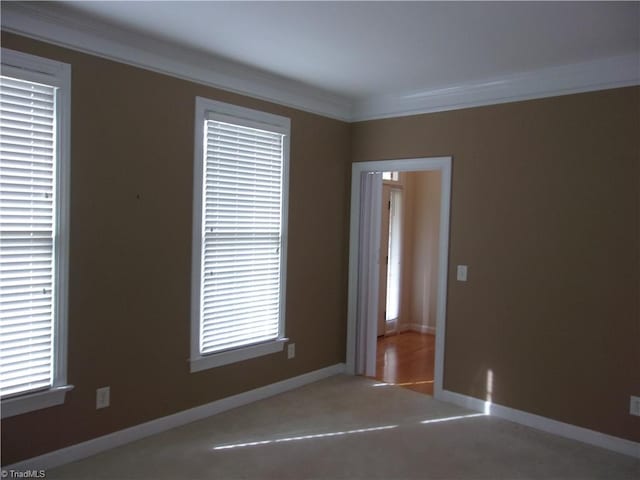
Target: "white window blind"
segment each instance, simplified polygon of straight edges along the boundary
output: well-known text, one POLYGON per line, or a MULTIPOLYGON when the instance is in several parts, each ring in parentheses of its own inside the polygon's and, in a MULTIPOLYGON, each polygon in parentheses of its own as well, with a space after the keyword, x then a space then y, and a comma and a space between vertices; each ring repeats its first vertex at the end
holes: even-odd
POLYGON ((55 229, 56 173, 56 88, 3 75, 0 80, 0 392, 3 397, 49 387, 53 383, 54 353, 53 349, 54 327, 55 229))
POLYGON ((225 116, 209 113, 205 119, 204 132, 203 188, 200 304, 200 354, 215 353, 277 339, 281 334, 281 278, 283 183, 283 133, 253 126, 250 122, 235 122, 225 116))

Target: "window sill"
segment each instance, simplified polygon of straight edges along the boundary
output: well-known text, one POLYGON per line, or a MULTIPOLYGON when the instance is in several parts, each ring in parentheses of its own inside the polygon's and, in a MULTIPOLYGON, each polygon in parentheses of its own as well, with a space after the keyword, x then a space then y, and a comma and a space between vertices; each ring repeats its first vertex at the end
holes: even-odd
POLYGON ((192 373, 229 364, 253 358, 283 351, 284 345, 288 340, 286 337, 268 342, 236 349, 224 352, 203 356, 199 356, 190 360, 190 372, 192 373))
POLYGON ((1 418, 7 418, 37 410, 63 404, 65 400, 66 393, 74 388, 72 385, 64 385, 66 386, 54 387, 48 390, 19 396, 2 400, 1 405, 1 418))

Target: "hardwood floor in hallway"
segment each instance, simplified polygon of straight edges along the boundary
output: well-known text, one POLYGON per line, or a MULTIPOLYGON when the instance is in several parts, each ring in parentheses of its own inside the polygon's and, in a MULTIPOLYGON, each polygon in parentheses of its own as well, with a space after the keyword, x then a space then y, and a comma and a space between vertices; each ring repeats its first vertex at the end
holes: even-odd
POLYGON ((405 332, 400 334, 383 337, 379 337, 377 343, 377 351, 376 378, 383 382, 400 386, 422 393, 433 395, 435 348, 435 336, 430 334, 423 334, 415 332, 405 332))

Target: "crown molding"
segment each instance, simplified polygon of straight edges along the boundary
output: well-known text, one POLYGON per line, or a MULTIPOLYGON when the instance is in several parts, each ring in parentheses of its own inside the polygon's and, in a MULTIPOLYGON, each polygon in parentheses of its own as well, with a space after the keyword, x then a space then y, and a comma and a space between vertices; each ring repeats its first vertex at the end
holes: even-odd
POLYGON ((63 6, 45 3, 15 2, 3 2, 1 23, 3 30, 93 55, 209 86, 344 121, 351 120, 352 103, 351 99, 284 77, 195 50, 181 47, 169 42, 160 40, 94 20, 71 11, 63 6))
POLYGON ((1 21, 3 30, 90 54, 175 77, 343 121, 352 122, 437 112, 636 85, 640 85, 640 55, 632 54, 612 57, 586 62, 546 68, 438 88, 371 96, 360 100, 327 91, 290 79, 203 52, 183 47, 91 19, 58 4, 34 2, 4 2, 1 21))
POLYGON ((586 62, 541 69, 473 82, 463 83, 444 88, 432 89, 371 97, 355 103, 351 122, 436 112, 570 94, 636 85, 640 85, 640 55, 630 54, 586 62))

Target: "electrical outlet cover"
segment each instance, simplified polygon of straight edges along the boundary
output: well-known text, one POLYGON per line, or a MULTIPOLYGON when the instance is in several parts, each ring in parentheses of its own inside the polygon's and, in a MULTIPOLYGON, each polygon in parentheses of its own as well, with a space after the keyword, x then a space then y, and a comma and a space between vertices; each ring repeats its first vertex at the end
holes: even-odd
POLYGON ((458 265, 457 268, 457 280, 460 281, 466 282, 467 280, 467 265, 458 265))
POLYGON ((110 387, 101 387, 96 390, 96 409, 107 408, 110 404, 110 387))

